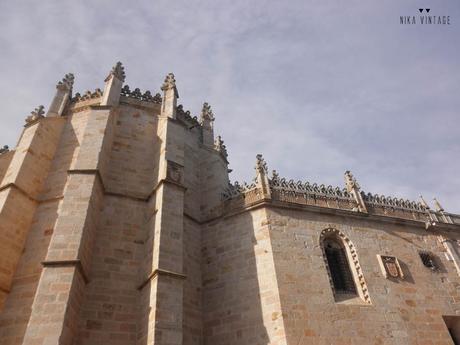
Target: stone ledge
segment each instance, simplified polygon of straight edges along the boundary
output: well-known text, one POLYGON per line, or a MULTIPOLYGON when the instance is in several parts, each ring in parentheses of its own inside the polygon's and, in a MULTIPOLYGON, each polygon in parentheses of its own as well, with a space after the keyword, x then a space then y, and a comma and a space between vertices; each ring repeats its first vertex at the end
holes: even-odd
POLYGON ((13 188, 20 192, 23 195, 32 201, 36 202, 38 203, 39 201, 31 196, 25 191, 14 183, 9 183, 5 185, 0 187, 0 192, 9 188, 13 188))
MULTIPOLYGON (((238 209, 234 209, 215 217, 202 221, 201 224, 209 223, 221 219, 227 219, 245 212, 264 207, 287 209, 302 211, 308 211, 314 213, 345 216, 355 218, 366 219, 372 221, 401 225, 410 225, 425 229, 426 222, 402 218, 365 213, 341 209, 329 208, 311 205, 305 205, 293 203, 289 203, 280 201, 275 201, 268 199, 261 199, 238 209)), ((438 230, 450 230, 459 231, 460 227, 458 224, 442 223, 437 223, 438 230)))
POLYGON ((147 278, 143 283, 139 285, 138 290, 142 290, 148 283, 151 280, 160 275, 167 276, 177 279, 184 280, 187 276, 181 273, 166 270, 160 269, 155 269, 155 270, 151 272, 147 278))
POLYGON ((84 280, 85 284, 88 284, 89 280, 87 275, 84 270, 80 260, 78 259, 74 259, 76 260, 64 260, 46 261, 42 261, 41 263, 43 267, 53 268, 58 267, 67 267, 72 266, 76 267, 79 272, 84 280))

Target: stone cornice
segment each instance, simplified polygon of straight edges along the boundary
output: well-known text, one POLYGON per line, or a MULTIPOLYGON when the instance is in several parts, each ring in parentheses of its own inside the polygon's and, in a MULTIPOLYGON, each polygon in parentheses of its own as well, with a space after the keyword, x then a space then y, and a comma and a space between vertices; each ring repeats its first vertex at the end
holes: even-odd
MULTIPOLYGON (((211 223, 220 219, 227 219, 249 211, 265 207, 270 208, 288 209, 292 210, 303 211, 314 213, 323 214, 342 216, 349 218, 353 218, 397 225, 407 225, 422 228, 426 231, 426 223, 427 222, 402 218, 365 213, 348 210, 323 207, 311 205, 305 205, 272 200, 268 199, 261 199, 246 205, 240 208, 228 210, 220 215, 202 221, 201 224, 211 223)), ((460 229, 460 225, 440 222, 437 222, 434 229, 449 231, 454 231, 458 232, 460 229)), ((435 232, 436 230, 428 232, 435 232)))

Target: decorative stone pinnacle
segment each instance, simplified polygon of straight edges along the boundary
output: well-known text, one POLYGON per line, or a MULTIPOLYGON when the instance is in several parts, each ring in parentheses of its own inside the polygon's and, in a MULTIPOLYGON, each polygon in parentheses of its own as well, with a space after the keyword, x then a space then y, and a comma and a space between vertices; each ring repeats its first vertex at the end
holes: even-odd
POLYGON ((349 192, 353 189, 357 188, 359 191, 360 187, 353 175, 350 171, 346 171, 344 175, 346 187, 349 192))
POLYGON ((436 210, 439 212, 443 212, 444 210, 444 209, 436 198, 433 198, 436 210))
POLYGON ((61 82, 60 80, 56 86, 57 89, 65 91, 69 91, 72 90, 73 85, 74 81, 74 75, 71 73, 67 73, 62 80, 61 82))
POLYGON ((257 186, 261 189, 263 196, 266 199, 271 199, 270 180, 269 182, 267 164, 263 158, 262 154, 257 154, 256 157, 256 164, 255 168, 256 172, 256 176, 254 181, 257 186))
POLYGON ((124 67, 123 67, 121 62, 117 62, 115 66, 114 66, 109 74, 105 80, 106 83, 110 78, 112 76, 116 77, 118 79, 123 82, 125 81, 125 76, 124 67))
POLYGON ((43 118, 45 113, 44 111, 44 107, 43 105, 39 105, 33 112, 32 110, 31 115, 26 118, 26 123, 28 124, 37 120, 40 118, 43 118))
POLYGON ((367 213, 367 208, 364 201, 362 193, 360 191, 360 187, 353 175, 350 171, 346 171, 344 175, 346 190, 351 194, 355 201, 357 205, 357 211, 365 213, 367 213))
POLYGON ((176 82, 175 77, 173 73, 168 73, 161 88, 162 91, 166 91, 169 90, 174 89, 175 95, 178 99, 179 98, 178 93, 176 86, 176 82))
POLYGON ((272 170, 272 179, 270 180, 275 181, 279 181, 279 175, 276 170, 272 170))
POLYGON ((267 164, 263 158, 262 154, 257 154, 256 157, 256 164, 255 169, 260 172, 262 172, 265 174, 269 173, 268 172, 267 164))
POLYGON ((210 105, 206 102, 203 104, 201 115, 201 123, 206 122, 213 122, 215 119, 210 105))
POLYGON ((2 154, 8 152, 9 152, 9 148, 8 145, 4 145, 3 148, 0 148, 0 154, 2 154))
POLYGON ((426 209, 430 209, 429 205, 427 203, 424 199, 422 195, 419 196, 421 201, 422 206, 426 208, 426 209))
POLYGON ((220 154, 226 158, 228 157, 228 155, 226 147, 224 144, 224 142, 221 138, 221 136, 217 136, 216 141, 215 139, 214 147, 220 154))

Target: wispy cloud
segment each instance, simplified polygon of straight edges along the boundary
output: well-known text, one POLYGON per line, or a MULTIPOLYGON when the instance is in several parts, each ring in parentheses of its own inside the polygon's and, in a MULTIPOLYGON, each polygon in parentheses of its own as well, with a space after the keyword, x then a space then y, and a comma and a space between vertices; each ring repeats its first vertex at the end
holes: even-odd
POLYGON ((56 83, 67 71, 76 73, 76 91, 102 87, 105 75, 116 60, 124 61, 129 86, 157 91, 165 74, 172 71, 176 74, 182 103, 196 115, 203 101, 209 101, 215 110, 217 131, 222 134, 228 148, 234 179, 252 179, 255 153, 264 153, 270 167, 278 170, 283 176, 341 186, 343 170, 352 169, 365 190, 412 198, 422 193, 428 197, 437 195, 448 210, 460 212, 460 142, 458 138, 460 99, 460 8, 456 0, 444 0, 432 5, 432 14, 451 15, 451 26, 405 26, 399 24, 399 15, 417 15, 418 1, 340 1, 291 1, 287 3, 268 1, 141 1, 131 4, 120 1, 32 1, 0 3, 0 35, 2 76, 0 83, 2 102, 0 144, 14 145, 26 115, 38 104, 49 104, 56 83))

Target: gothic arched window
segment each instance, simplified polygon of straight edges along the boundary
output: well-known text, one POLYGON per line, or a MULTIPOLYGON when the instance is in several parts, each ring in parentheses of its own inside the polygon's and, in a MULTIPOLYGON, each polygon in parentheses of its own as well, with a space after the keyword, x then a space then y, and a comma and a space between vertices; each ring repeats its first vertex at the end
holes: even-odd
POLYGON ((332 228, 327 228, 321 232, 320 241, 324 259, 329 276, 331 285, 336 301, 360 298, 365 302, 369 304, 371 303, 366 282, 365 282, 361 267, 359 264, 357 252, 353 244, 347 236, 339 230, 332 228))
POLYGON ((329 238, 325 239, 323 245, 334 288, 335 292, 339 294, 353 294, 357 295, 356 288, 351 270, 348 261, 346 252, 344 247, 340 240, 335 239, 333 236, 329 238))

